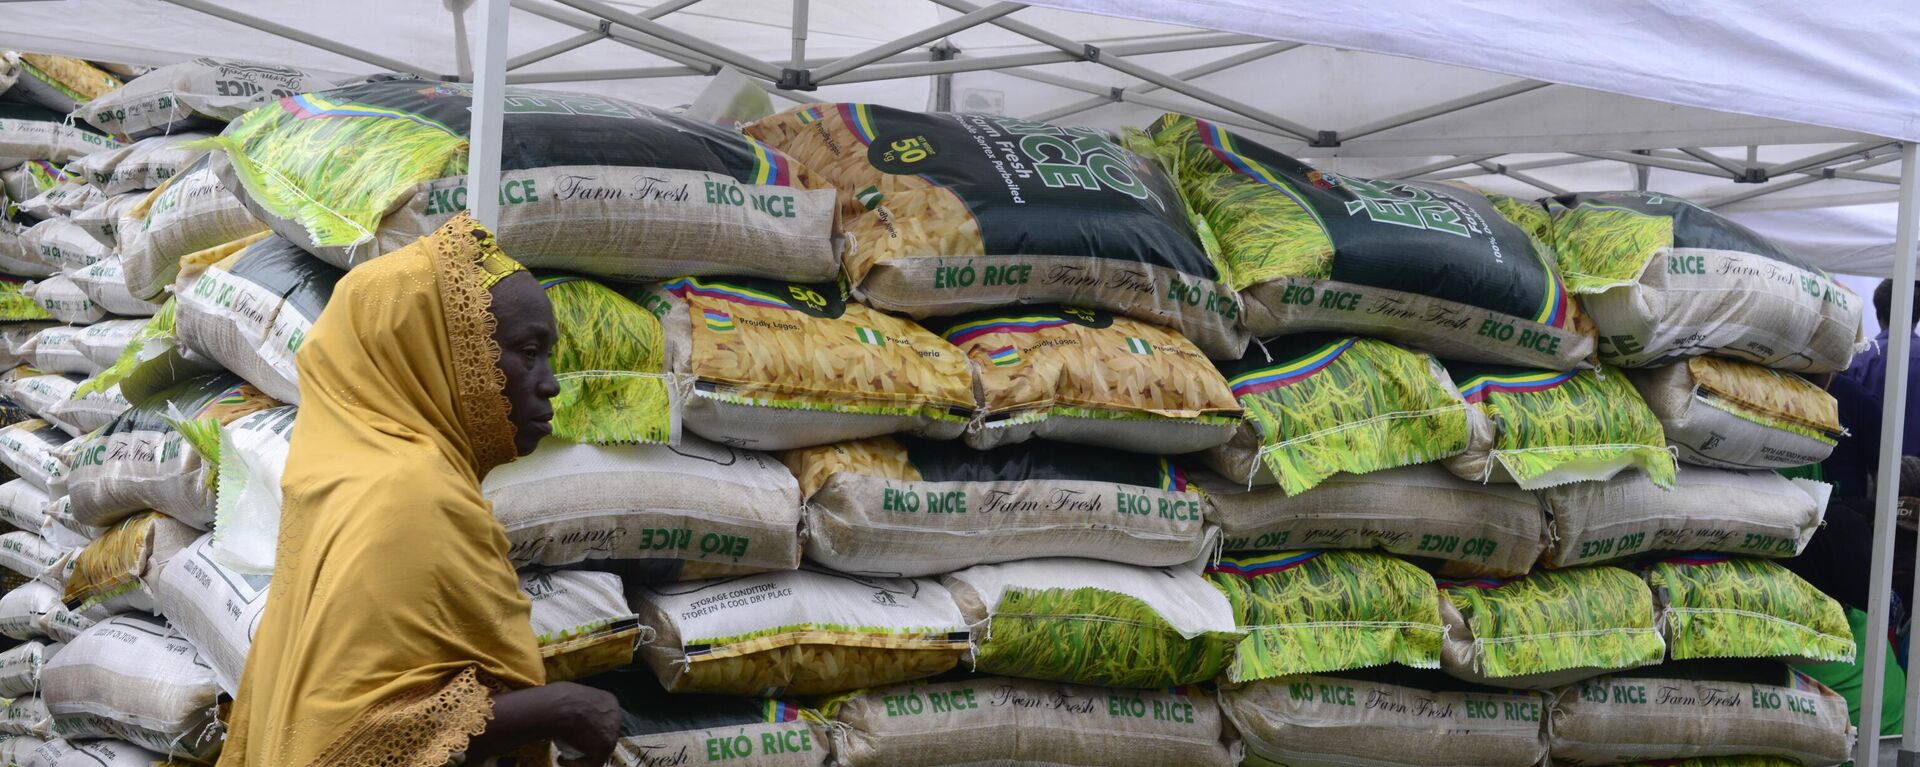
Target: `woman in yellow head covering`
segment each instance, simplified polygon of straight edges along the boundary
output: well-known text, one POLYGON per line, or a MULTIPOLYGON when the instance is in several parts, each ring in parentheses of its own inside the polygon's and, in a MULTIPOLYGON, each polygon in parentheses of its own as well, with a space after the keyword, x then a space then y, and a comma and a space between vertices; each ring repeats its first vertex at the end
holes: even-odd
POLYGON ((282 527, 268 601, 234 705, 220 767, 440 767, 526 751, 522 764, 544 762, 548 740, 585 755, 562 765, 603 765, 615 739, 620 714, 611 695, 567 682, 547 686, 526 600, 507 557, 508 540, 479 489, 490 469, 530 452, 550 429, 550 399, 559 390, 547 361, 556 336, 552 311, 536 280, 498 250, 491 234, 464 213, 427 238, 359 267, 342 279, 297 357, 302 399, 285 472, 282 527))

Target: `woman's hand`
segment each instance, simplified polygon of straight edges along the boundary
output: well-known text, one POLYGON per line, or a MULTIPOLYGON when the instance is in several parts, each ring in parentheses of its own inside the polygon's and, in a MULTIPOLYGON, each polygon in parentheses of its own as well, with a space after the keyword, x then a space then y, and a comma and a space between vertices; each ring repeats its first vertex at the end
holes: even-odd
POLYGON ((551 741, 565 746, 581 756, 559 760, 562 767, 602 767, 610 759, 617 740, 622 717, 616 698, 605 691, 569 682, 561 682, 493 695, 493 716, 484 732, 469 741, 467 753, 470 762, 511 753, 524 746, 541 741, 551 741))
POLYGON ((608 692, 578 684, 564 682, 552 684, 547 688, 559 688, 557 706, 564 734, 557 736, 556 741, 583 755, 577 758, 563 758, 559 760, 560 767, 603 767, 610 759, 619 737, 622 714, 616 698, 608 692))

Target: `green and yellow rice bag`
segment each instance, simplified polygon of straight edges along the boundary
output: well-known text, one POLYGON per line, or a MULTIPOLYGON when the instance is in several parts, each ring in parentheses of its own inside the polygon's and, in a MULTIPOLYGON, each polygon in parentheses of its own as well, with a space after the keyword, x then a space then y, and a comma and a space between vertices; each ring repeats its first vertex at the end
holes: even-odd
POLYGON ((1468 446, 1468 407, 1461 401, 1446 372, 1434 358, 1375 339, 1309 334, 1271 339, 1255 344, 1241 360, 1219 365, 1246 415, 1231 441, 1204 454, 1208 466, 1229 480, 1262 485, 1279 484, 1289 495, 1298 494, 1339 473, 1358 474, 1439 460, 1462 453, 1468 446))
POLYGON ((162 566, 199 537, 198 531, 155 512, 146 512, 123 520, 75 554, 72 569, 65 582, 63 598, 69 608, 96 622, 116 613, 131 610, 158 612, 155 585, 162 566))
POLYGON ((1589 680, 1555 691, 1549 743, 1556 764, 1577 767, 1661 760, 1775 756, 1795 765, 1834 765, 1849 760, 1855 735, 1845 698, 1784 663, 1764 661, 1677 661, 1656 667, 1589 680))
POLYGON ((1196 683, 1214 678, 1227 668, 1244 633, 1237 625, 1232 604, 1192 567, 1147 568, 1094 560, 1054 558, 977 566, 942 577, 971 627, 977 642, 973 659, 977 672, 1107 687, 1157 688, 1196 683))
POLYGON ((661 316, 674 373, 692 379, 693 394, 686 398, 682 416, 688 429, 715 442, 760 450, 784 450, 902 432, 938 439, 959 437, 976 411, 971 370, 963 352, 915 323, 850 301, 837 285, 689 277, 665 283, 640 297, 641 304, 661 316))
POLYGON ((209 475, 217 464, 219 431, 226 424, 248 414, 273 407, 278 404, 232 374, 222 373, 191 378, 133 402, 133 406, 101 431, 88 435, 76 449, 67 485, 75 518, 89 525, 104 526, 144 510, 154 510, 199 529, 211 529, 217 509, 214 485, 209 475))
POLYGON ((1363 551, 1317 550, 1225 557, 1208 569, 1208 578, 1233 605, 1236 622, 1248 633, 1238 646, 1226 677, 1233 682, 1250 682, 1282 676, 1345 671, 1395 663, 1412 668, 1438 668, 1444 633, 1433 576, 1393 556, 1363 551))
POLYGON ((1619 369, 1605 368, 1568 372, 1548 371, 1449 362, 1447 370, 1470 406, 1471 443, 1465 452, 1446 461, 1446 467, 1460 477, 1474 481, 1512 482, 1532 491, 1576 481, 1605 480, 1626 469, 1638 468, 1664 489, 1673 487, 1676 468, 1659 421, 1619 369))
POLYGON ((1440 580, 1441 612, 1447 631, 1440 665, 1448 674, 1472 682, 1507 687, 1545 689, 1618 670, 1657 664, 1665 657, 1666 647, 1658 630, 1654 599, 1644 580, 1629 570, 1598 566, 1563 570, 1542 570, 1518 579, 1440 580))
POLYGON ((63 115, 73 112, 82 105, 124 85, 119 78, 79 58, 46 54, 9 52, 4 56, 17 72, 19 80, 14 85, 26 99, 63 115))
POLYGON ((550 362, 560 385, 560 393, 552 400, 554 436, 576 442, 599 444, 630 443, 671 444, 679 438, 676 389, 669 371, 665 335, 658 315, 600 283, 576 277, 546 276, 540 281, 553 307, 559 334, 550 362))
POLYGON ((1648 565, 1644 575, 1661 609, 1671 657, 1676 660, 1707 658, 1773 658, 1811 662, 1853 662, 1856 648, 1844 608, 1796 574, 1772 561, 1702 554, 1676 557, 1648 565))
POLYGON ((1169 113, 1133 139, 1132 147, 1161 159, 1194 213, 1204 219, 1229 274, 1229 285, 1245 299, 1247 328, 1255 337, 1304 332, 1337 332, 1383 338, 1429 351, 1444 358, 1565 369, 1593 364, 1594 334, 1560 279, 1550 246, 1505 218, 1493 204, 1473 189, 1433 182, 1363 179, 1314 168, 1205 120, 1169 113))
POLYGON ((1821 387, 1797 375, 1733 359, 1701 355, 1665 367, 1630 370, 1626 373, 1661 423, 1669 444, 1676 448, 1679 460, 1690 464, 1740 470, 1771 470, 1816 464, 1828 457, 1843 433, 1837 400, 1821 387))
POLYGON ((1338 767, 1535 767, 1542 764, 1547 752, 1542 725, 1547 703, 1543 693, 1482 687, 1447 678, 1437 672, 1385 667, 1344 673, 1289 676, 1232 687, 1220 693, 1223 712, 1241 736, 1247 752, 1243 767, 1321 766, 1338 767))
POLYGON ((547 682, 572 681, 632 665, 636 647, 652 637, 652 629, 640 625, 638 616, 629 609, 621 577, 615 573, 580 570, 546 570, 537 568, 520 572, 520 588, 531 604, 530 620, 546 671, 547 682))
POLYGON ((1803 372, 1831 372, 1847 368, 1860 337, 1864 301, 1825 272, 1738 223, 1681 198, 1655 192, 1604 192, 1564 195, 1550 199, 1552 242, 1569 290, 1578 295, 1599 331, 1599 358, 1607 364, 1628 367, 1660 366, 1705 354, 1738 358, 1765 366, 1803 372))
POLYGON ((1241 413, 1224 379, 1198 348, 1175 331, 1095 308, 1043 307, 992 310, 923 322, 926 326, 965 352, 976 371, 983 414, 965 436, 968 444, 981 450, 1036 438, 1160 454, 1187 453, 1214 447, 1231 438, 1241 413))

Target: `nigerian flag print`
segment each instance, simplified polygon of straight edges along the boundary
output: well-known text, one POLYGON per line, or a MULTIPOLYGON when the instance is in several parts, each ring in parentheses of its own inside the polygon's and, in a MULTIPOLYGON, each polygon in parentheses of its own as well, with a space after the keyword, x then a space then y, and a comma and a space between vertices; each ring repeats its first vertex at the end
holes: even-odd
POLYGON ((856 335, 859 341, 863 343, 878 346, 885 346, 886 342, 885 337, 875 330, 867 327, 856 327, 856 335))
POLYGON ((1153 349, 1149 343, 1142 339, 1137 337, 1127 337, 1126 340, 1128 350, 1136 354, 1145 355, 1153 355, 1153 349))

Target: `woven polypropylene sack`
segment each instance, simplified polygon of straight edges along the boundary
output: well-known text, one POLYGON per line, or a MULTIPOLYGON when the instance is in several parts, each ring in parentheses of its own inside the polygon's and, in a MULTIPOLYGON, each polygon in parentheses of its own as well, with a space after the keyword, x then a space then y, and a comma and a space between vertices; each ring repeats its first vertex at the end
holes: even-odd
POLYGON ((0 653, 0 697, 16 698, 32 694, 38 690, 41 671, 47 659, 56 652, 59 646, 32 639, 0 653))
POLYGON ((1796 375, 1732 359, 1701 356, 1664 367, 1629 371, 1628 376, 1661 423, 1667 440, 1683 462, 1726 469, 1772 470, 1820 463, 1831 453, 1843 431, 1836 399, 1819 386, 1796 375))
POLYGON ((664 284, 641 301, 662 317, 673 371, 693 380, 694 393, 686 400, 682 419, 690 431, 717 442, 763 450, 784 450, 902 432, 939 439, 958 438, 975 412, 972 377, 966 357, 946 341, 914 323, 847 300, 837 286, 688 278, 664 284))
POLYGON ((81 355, 94 365, 97 372, 114 364, 147 323, 146 319, 125 319, 101 322, 85 327, 71 342, 81 355))
POLYGON ((623 673, 594 678, 585 682, 616 694, 622 710, 622 720, 610 765, 614 767, 655 767, 666 764, 722 763, 742 767, 827 767, 832 750, 826 724, 798 705, 775 698, 669 694, 659 690, 651 679, 623 673))
POLYGON ((82 433, 78 427, 61 416, 60 406, 70 401, 83 379, 72 375, 31 375, 0 384, 0 392, 4 392, 7 398, 30 413, 55 425, 72 437, 82 433))
POLYGON ((540 281, 554 310, 558 336, 549 361, 561 388, 553 400, 553 434, 568 441, 598 444, 676 444, 681 432, 677 406, 685 388, 670 373, 665 331, 655 310, 665 311, 667 305, 655 302, 648 309, 611 288, 593 281, 574 277, 545 277, 540 281))
POLYGON ((61 121, 58 114, 43 111, 35 115, 18 108, 0 109, 0 167, 11 167, 37 160, 57 165, 91 153, 118 147, 120 143, 107 136, 61 121))
POLYGON ((966 434, 966 443, 981 450, 1035 438, 1162 454, 1187 453, 1214 447, 1230 439, 1240 420, 1240 409, 1221 374, 1191 342, 1169 329, 1101 310, 1062 307, 997 309, 925 322, 928 327, 965 352, 975 368, 982 413, 966 434))
POLYGON ((1659 663, 1667 652, 1658 627, 1653 596, 1640 576, 1619 568, 1598 566, 1561 570, 1541 570, 1521 579, 1497 580, 1441 581, 1441 616, 1447 627, 1441 667, 1449 674, 1467 681, 1505 687, 1544 689, 1619 670, 1659 663))
POLYGON ((969 646, 968 626, 947 590, 937 581, 921 579, 870 579, 825 572, 803 570, 642 588, 633 607, 659 636, 640 651, 647 665, 668 691, 750 695, 793 694, 829 694, 931 676, 954 668, 969 646))
POLYGON ((1314 331, 1348 333, 1387 339, 1423 349, 1445 358, 1563 369, 1593 364, 1594 332, 1561 282, 1551 247, 1509 221, 1476 191, 1442 183, 1364 179, 1316 169, 1205 120, 1169 113, 1130 142, 1166 165, 1194 213, 1204 219, 1227 267, 1228 283, 1245 301, 1247 327, 1255 337, 1314 331))
POLYGON ((918 317, 956 314, 1012 304, 1060 304, 1094 307, 1177 329, 1214 359, 1234 359, 1244 351, 1247 335, 1241 326, 1240 301, 1198 233, 1175 187, 1160 168, 1099 129, 1061 127, 994 115, 925 113, 864 104, 818 104, 798 107, 752 124, 747 130, 838 185, 848 244, 844 267, 866 303, 918 317))
POLYGON ((626 667, 633 664, 635 647, 651 637, 651 629, 639 625, 638 616, 630 610, 623 591, 622 576, 604 572, 534 569, 520 573, 520 587, 531 603, 531 623, 545 665, 547 682, 571 681, 626 667))
POLYGON ((281 480, 284 474, 297 407, 283 406, 248 414, 225 425, 220 432, 215 531, 210 555, 225 566, 245 575, 270 575, 277 551, 283 494, 281 480))
POLYGON ((120 228, 119 243, 125 262, 126 283, 132 296, 150 301, 159 298, 166 287, 174 283, 183 257, 266 231, 266 226, 255 219, 203 158, 152 192, 128 213, 127 222, 120 228))
POLYGON ((90 619, 101 620, 113 614, 130 610, 156 612, 155 586, 163 566, 199 537, 199 532, 164 515, 149 512, 130 517, 113 526, 75 555, 72 572, 66 578, 63 598, 70 608, 90 619))
POLYGON ((1552 200, 1552 239, 1570 290, 1578 295, 1599 331, 1599 356, 1606 363, 1626 367, 1658 366, 1705 353, 1733 357, 1772 367, 1807 372, 1830 372, 1846 369, 1860 337, 1864 302, 1834 278, 1740 224, 1679 197, 1651 192, 1603 192, 1559 196, 1552 200))
POLYGON ((159 753, 123 740, 111 739, 87 739, 58 742, 66 745, 36 751, 36 758, 43 758, 47 752, 58 753, 58 759, 46 767, 179 767, 193 763, 180 760, 169 760, 164 753, 159 753))
POLYGON ((103 431, 92 435, 77 449, 67 488, 72 497, 75 516, 85 524, 103 526, 145 509, 158 511, 199 529, 211 528, 217 511, 214 489, 207 479, 208 461, 192 440, 218 439, 218 427, 247 414, 269 408, 277 404, 229 373, 189 379, 139 401, 103 431), (190 424, 195 434, 182 433, 181 424, 190 424))
POLYGON ((1438 668, 1444 634, 1433 577, 1418 567, 1391 556, 1363 551, 1318 550, 1226 557, 1208 568, 1208 580, 1226 596, 1246 637, 1238 644, 1226 677, 1233 682, 1247 682, 1289 675, 1345 671, 1395 663, 1412 668, 1438 668))
POLYGON ((1691 466, 1679 474, 1673 490, 1662 489, 1639 472, 1624 474, 1606 482, 1579 482, 1541 490, 1539 496, 1550 515, 1555 540, 1543 563, 1554 568, 1591 564, 1656 552, 1712 552, 1780 558, 1797 556, 1820 528, 1832 486, 1812 480, 1786 478, 1770 471, 1740 472, 1691 466))
POLYGON ((1295 766, 1300 767, 1532 767, 1543 763, 1547 750, 1542 728, 1548 701, 1542 693, 1474 686, 1426 672, 1382 668, 1376 671, 1283 677, 1228 689, 1219 695, 1224 715, 1243 738, 1247 767, 1295 766))
POLYGON ((77 437, 91 433, 105 427, 130 408, 130 404, 121 394, 117 385, 91 391, 83 380, 72 397, 55 405, 49 419, 60 423, 77 437))
POLYGON ((1627 469, 1638 469, 1662 487, 1672 488, 1677 470, 1659 421, 1620 370, 1606 367, 1570 372, 1545 371, 1451 362, 1446 367, 1469 406, 1469 445, 1465 452, 1443 462, 1447 468, 1461 478, 1481 482, 1512 482, 1524 489, 1533 490, 1574 482, 1606 480, 1627 469))
POLYGON ((16 531, 0 534, 0 566, 28 578, 45 580, 51 570, 59 566, 67 555, 67 550, 54 546, 39 535, 37 531, 16 531))
POLYGON ((1231 604, 1194 567, 1144 568, 1094 560, 1058 558, 975 566, 943 577, 976 637, 974 669, 985 673, 1109 687, 1156 688, 1195 683, 1214 678, 1227 668, 1241 636, 1231 604))
POLYGON ((1478 484, 1459 479, 1437 465, 1426 464, 1361 474, 1337 474, 1304 493, 1290 496, 1277 486, 1251 488, 1208 471, 1193 472, 1193 483, 1206 492, 1211 506, 1206 519, 1220 528, 1224 552, 1268 552, 1293 548, 1374 549, 1401 556, 1440 559, 1443 571, 1452 574, 1518 575, 1529 571, 1547 546, 1547 522, 1535 495, 1509 485, 1478 484))
POLYGON ((51 717, 43 700, 35 694, 12 699, 0 705, 0 730, 8 733, 41 737, 53 736, 51 717))
POLYGON ((106 319, 107 313, 104 308, 93 302, 84 290, 65 272, 41 280, 25 283, 21 288, 21 293, 29 298, 55 320, 72 325, 87 325, 106 319))
POLYGON ((49 326, 33 334, 19 348, 19 352, 25 363, 41 373, 90 375, 100 370, 80 346, 80 339, 87 333, 89 326, 49 326))
POLYGON ((81 59, 64 56, 7 51, 5 57, 19 78, 14 87, 28 100, 63 115, 73 112, 81 105, 123 85, 121 80, 81 59))
POLYGON ((26 239, 25 234, 29 227, 0 217, 0 273, 13 277, 8 282, 16 285, 28 279, 52 276, 60 272, 60 265, 48 262, 39 256, 38 249, 26 239))
POLYGON ((142 192, 131 192, 108 197, 95 204, 73 212, 68 218, 97 241, 111 248, 117 248, 119 223, 124 214, 139 204, 146 194, 142 192))
POLYGON ((588 560, 643 560, 647 579, 668 582, 799 567, 800 494, 792 472, 767 455, 687 437, 677 446, 635 445, 592 446, 547 439, 535 454, 490 472, 481 485, 510 541, 509 559, 516 564, 567 565, 588 560))
POLYGON ((1590 680, 1555 692, 1549 741, 1555 763, 1575 767, 1716 756, 1776 756, 1804 765, 1834 765, 1849 760, 1855 737, 1846 699, 1809 677, 1780 663, 1679 662, 1648 669, 1590 680))
POLYGON ((52 489, 56 481, 65 482, 69 467, 62 450, 71 439, 65 432, 43 420, 35 419, 0 428, 0 463, 16 475, 44 491, 52 489))
POLYGON ((1036 441, 979 452, 957 443, 901 437, 881 437, 785 452, 778 457, 799 477, 806 504, 807 558, 841 572, 915 576, 940 574, 980 564, 1044 557, 1086 557, 1150 566, 1167 566, 1196 561, 1207 555, 1213 540, 1205 525, 1206 497, 1187 483, 1185 472, 1160 457, 1095 448, 1072 448, 1036 441))
MULTIPOLYGON (((86 162, 88 158, 83 158, 64 171, 64 179, 28 199, 16 201, 18 210, 44 223, 50 220, 60 220, 63 225, 72 223, 65 218, 77 211, 85 209, 105 200, 106 195, 97 188, 84 180, 84 174, 78 173, 80 163, 86 162)), ((92 243, 97 246, 99 242, 88 237, 92 243)), ((74 231, 83 234, 76 225, 74 231)), ((112 151, 99 155, 104 157, 112 151)))
POLYGON ((201 57, 155 69, 114 90, 86 103, 76 113, 88 123, 108 133, 139 137, 155 132, 174 131, 206 121, 231 121, 249 110, 286 97, 328 87, 333 83, 316 74, 286 66, 238 60, 201 57))
POLYGON ((203 536, 173 557, 159 573, 159 580, 151 586, 160 612, 168 617, 170 624, 186 636, 211 668, 221 689, 229 695, 236 694, 250 647, 266 605, 270 576, 243 574, 225 567, 212 556, 211 536, 203 536))
POLYGON ((47 509, 50 499, 46 491, 26 479, 13 479, 0 485, 0 521, 25 531, 38 530, 47 519, 47 509))
POLYGON ((970 764, 1042 764, 1061 767, 1229 767, 1238 763, 1237 750, 1223 740, 1221 716, 1213 694, 1196 686, 1163 690, 1116 690, 1002 677, 985 677, 949 682, 917 682, 862 691, 827 703, 833 726, 835 764, 839 767, 941 767, 970 764))
POLYGON ((1245 412, 1245 419, 1231 440, 1203 455, 1209 467, 1230 480, 1262 485, 1278 484, 1289 494, 1298 494, 1341 472, 1358 474, 1438 460, 1459 454, 1468 447, 1468 411, 1441 365, 1430 356, 1373 339, 1306 334, 1267 340, 1251 348, 1243 359, 1220 365, 1245 412))
POLYGON ((66 609, 61 602, 59 588, 34 579, 12 589, 0 598, 0 635, 23 641, 39 637, 49 637, 56 641, 69 641, 91 625, 92 621, 66 609))
POLYGON ((90 154, 68 166, 70 172, 78 171, 86 181, 108 195, 117 195, 135 191, 156 189, 170 179, 182 173, 209 151, 200 144, 211 137, 204 133, 177 133, 140 140, 114 151, 90 154))
POLYGON ((1793 661, 1854 663, 1856 647, 1844 607, 1783 566, 1773 561, 1700 554, 1675 557, 1648 565, 1644 574, 1661 611, 1670 657, 1676 660, 1711 658, 1779 658, 1793 661))
MULTIPOLYGON (((835 190, 781 153, 734 131, 600 95, 512 88, 504 128, 499 223, 492 227, 504 249, 527 266, 626 280, 664 279, 687 274, 726 274, 810 281, 832 280, 839 272, 833 241, 835 190)), ((224 181, 273 230, 339 267, 349 268, 429 234, 466 206, 466 157, 472 90, 465 84, 384 80, 299 96, 259 108, 230 125, 222 136, 224 181), (322 155, 334 158, 322 168, 308 159, 322 155)))
POLYGON ((298 405, 299 389, 294 357, 331 295, 343 271, 311 256, 284 238, 268 237, 206 269, 189 289, 177 293, 176 333, 189 350, 217 362, 277 400, 298 405))
POLYGON ((123 257, 117 254, 103 259, 81 269, 69 271, 66 276, 74 282, 94 305, 110 314, 129 317, 149 317, 159 311, 162 305, 134 297, 129 291, 127 283, 123 257))
POLYGON ((219 750, 224 731, 216 716, 216 699, 220 692, 212 671, 190 642, 161 617, 127 612, 99 622, 66 645, 45 668, 42 675, 42 695, 54 719, 54 730, 66 738, 120 738, 148 749, 203 761, 219 750))

